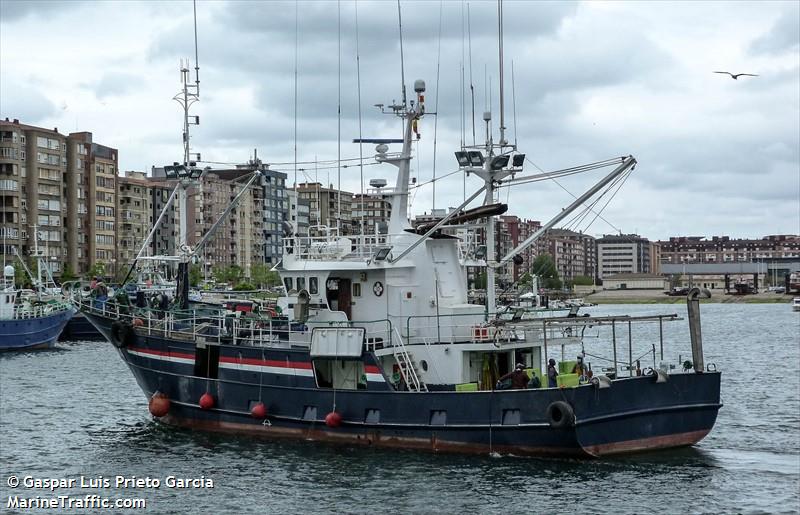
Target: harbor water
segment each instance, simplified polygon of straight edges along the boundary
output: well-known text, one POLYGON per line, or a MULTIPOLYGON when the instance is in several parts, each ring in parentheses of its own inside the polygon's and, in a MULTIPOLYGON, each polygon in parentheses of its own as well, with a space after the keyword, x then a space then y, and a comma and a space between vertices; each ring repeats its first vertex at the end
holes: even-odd
MULTIPOLYGON (((648 513, 800 513, 800 316, 786 304, 703 304, 701 308, 705 361, 722 371, 722 408, 712 433, 692 448, 596 460, 540 459, 500 455, 458 455, 331 445, 300 441, 277 441, 178 430, 153 421, 148 413, 146 399, 114 348, 106 342, 61 342, 54 351, 0 354, 0 512, 27 513, 32 510, 7 506, 10 497, 98 496, 110 498, 142 498, 147 506, 135 513, 505 513, 511 511, 525 513, 648 513), (10 477, 95 479, 91 486, 77 484, 53 490, 10 486, 10 477), (115 488, 115 476, 158 479, 161 485, 115 488), (187 487, 167 486, 167 476, 200 480, 187 487), (113 483, 104 487, 101 476, 113 483)), ((658 324, 632 330, 633 349, 628 349, 627 326, 617 328, 617 362, 639 361, 642 368, 661 362, 658 324)), ((676 365, 692 357, 686 320, 664 324, 664 363, 676 365)), ((608 330, 591 328, 584 333, 587 359, 596 371, 609 365, 614 356, 608 330)), ((592 315, 676 313, 686 319, 686 305, 611 305, 582 309, 592 315)), ((573 360, 580 346, 564 348, 564 357, 573 360)), ((95 513, 97 509, 68 509, 72 513, 95 513)), ((548 349, 551 356, 561 358, 561 347, 548 349)))

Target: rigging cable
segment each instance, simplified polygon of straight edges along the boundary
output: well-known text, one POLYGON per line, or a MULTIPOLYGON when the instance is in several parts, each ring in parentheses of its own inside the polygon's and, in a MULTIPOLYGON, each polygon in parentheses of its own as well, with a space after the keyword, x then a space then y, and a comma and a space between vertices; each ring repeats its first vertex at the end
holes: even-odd
POLYGON ((364 234, 365 224, 364 176, 363 169, 364 165, 363 160, 362 125, 361 94, 360 69, 359 39, 358 26, 358 0, 354 0, 355 10, 355 24, 356 46, 357 89, 358 113, 359 143, 359 157, 360 179, 361 209, 361 233, 364 234))
POLYGON ((298 67, 299 29, 298 4, 295 2, 295 44, 294 67, 294 187, 297 188, 297 137, 298 103, 298 67))
POLYGON ((440 0, 439 19, 439 37, 437 53, 436 82, 436 90, 434 112, 435 112, 434 121, 433 154, 433 167, 432 178, 433 182, 432 191, 432 214, 435 209, 436 203, 436 174, 437 152, 438 111, 440 68, 441 45, 443 10, 443 0, 440 0))
MULTIPOLYGON (((556 180, 552 179, 555 184, 557 185, 571 196, 576 199, 578 198, 571 192, 562 185, 556 180)), ((617 231, 621 233, 621 230, 605 218, 599 215, 602 220, 617 231)), ((533 162, 530 158, 526 157, 526 161, 530 163, 541 172, 544 173, 544 172, 537 164, 533 162)))
POLYGON ((337 0, 337 26, 338 48, 337 52, 338 60, 337 93, 337 191, 337 228, 339 228, 341 221, 341 11, 340 0, 337 0))

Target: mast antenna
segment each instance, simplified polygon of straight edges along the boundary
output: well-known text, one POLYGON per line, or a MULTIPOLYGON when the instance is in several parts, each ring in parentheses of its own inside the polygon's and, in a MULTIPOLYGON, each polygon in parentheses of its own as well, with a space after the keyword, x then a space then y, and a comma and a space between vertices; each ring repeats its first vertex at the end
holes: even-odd
POLYGON ((503 61, 503 17, 502 0, 498 0, 498 23, 499 67, 499 97, 500 119, 500 139, 499 143, 502 149, 507 143, 505 136, 504 109, 504 84, 503 61))
POLYGON ((195 56, 195 77, 196 93, 199 97, 199 67, 198 46, 197 27, 196 4, 196 0, 193 0, 193 8, 194 30, 195 56))
POLYGON ((476 144, 475 110, 475 92, 473 80, 472 67, 471 37, 471 28, 469 3, 467 1, 467 21, 468 39, 469 61, 469 74, 471 98, 471 116, 472 124, 473 146, 477 145, 476 144))
POLYGON ((398 13, 399 33, 400 50, 401 68, 402 95, 402 104, 405 108, 407 100, 406 93, 406 88, 404 76, 404 58, 403 47, 402 26, 402 22, 400 0, 397 0, 398 13))

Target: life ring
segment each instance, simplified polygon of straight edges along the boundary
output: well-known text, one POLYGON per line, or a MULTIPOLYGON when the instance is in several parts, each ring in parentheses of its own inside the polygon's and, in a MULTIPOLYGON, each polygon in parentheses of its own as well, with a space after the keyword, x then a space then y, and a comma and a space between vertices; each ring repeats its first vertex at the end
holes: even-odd
POLYGON ((575 424, 575 417, 573 408, 567 402, 561 401, 555 401, 549 405, 546 412, 547 419, 549 424, 552 428, 559 429, 570 427, 575 424))
POLYGON ((123 348, 128 346, 133 343, 136 336, 132 326, 122 322, 116 321, 111 324, 111 341, 114 346, 118 348, 123 348))

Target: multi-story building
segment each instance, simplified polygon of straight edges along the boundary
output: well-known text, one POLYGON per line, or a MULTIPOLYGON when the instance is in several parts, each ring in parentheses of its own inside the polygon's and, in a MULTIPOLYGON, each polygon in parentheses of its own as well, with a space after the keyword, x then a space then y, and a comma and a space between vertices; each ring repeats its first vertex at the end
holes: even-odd
POLYGON ((152 184, 148 181, 145 173, 136 171, 126 171, 123 176, 118 178, 117 240, 118 244, 117 260, 120 267, 127 267, 134 261, 153 225, 153 205, 152 184))
POLYGON ((158 255, 171 256, 176 255, 177 228, 176 221, 176 210, 174 204, 165 212, 163 218, 161 215, 175 186, 167 182, 166 179, 154 177, 148 177, 148 183, 151 194, 151 216, 154 225, 161 218, 150 243, 150 255, 158 255))
POLYGON ((603 278, 611 275, 623 273, 632 274, 653 274, 651 267, 651 244, 647 239, 635 234, 627 235, 605 235, 597 240, 597 250, 598 278, 603 278))
MULTIPOLYGON (((270 170, 258 160, 230 169, 207 169, 197 184, 188 189, 187 212, 187 241, 189 246, 195 246, 219 219, 255 170, 261 170, 263 179, 249 186, 248 191, 240 198, 239 203, 220 224, 200 252, 205 274, 209 275, 216 269, 236 265, 242 269, 246 277, 251 277, 251 266, 256 263, 269 264, 277 263, 282 252, 283 223, 287 217, 285 174, 270 170)), ((163 168, 153 168, 153 179, 172 189, 176 181, 166 180, 163 168)), ((180 217, 179 208, 176 204, 175 217, 180 217)), ((154 203, 154 210, 158 209, 158 203, 154 203)), ((176 226, 173 230, 177 234, 176 226)))
POLYGON ((375 234, 381 232, 386 232, 391 214, 391 203, 389 199, 385 198, 382 195, 371 193, 365 194, 354 194, 352 200, 352 223, 351 234, 375 234))
POLYGON ((310 212, 308 199, 300 199, 298 192, 291 189, 286 189, 287 216, 287 220, 291 227, 291 232, 295 235, 304 236, 308 234, 309 220, 310 212))
POLYGON ((577 276, 584 276, 591 277, 594 272, 595 239, 589 235, 565 229, 550 229, 545 235, 543 241, 544 251, 552 256, 559 278, 565 282, 574 280, 577 276))
MULTIPOLYGON (((290 207, 286 185, 287 174, 271 169, 257 161, 253 163, 260 168, 264 177, 263 188, 263 229, 264 239, 263 262, 267 264, 276 264, 281 260, 283 244, 283 236, 286 230, 285 224, 288 220, 290 207)), ((305 226, 307 232, 308 222, 308 208, 306 204, 305 209, 305 226)))
MULTIPOLYGON (((94 143, 90 132, 70 133, 69 140, 76 144, 76 159, 74 173, 75 180, 81 182, 76 189, 76 196, 68 199, 69 204, 78 202, 78 190, 86 194, 87 214, 76 217, 80 236, 81 228, 86 235, 86 244, 81 244, 77 237, 74 245, 71 238, 69 242, 72 252, 77 251, 78 247, 85 246, 88 251, 88 262, 89 268, 99 262, 103 264, 105 276, 114 277, 120 268, 117 256, 116 226, 118 205, 117 194, 118 150, 106 146, 94 143), (77 148, 83 146, 83 155, 77 148)), ((86 273, 83 267, 79 264, 78 273, 86 273)))
POLYGON ((0 189, 2 193, 2 227, 4 260, 8 263, 13 261, 16 253, 29 257, 38 243, 40 254, 45 256, 52 272, 57 275, 63 270, 63 264, 68 255, 65 237, 64 219, 66 214, 65 203, 64 179, 67 169, 67 138, 58 131, 22 124, 17 120, 6 120, 0 122, 0 189))
POLYGON ((309 209, 310 227, 322 225, 339 229, 342 234, 352 234, 352 208, 353 194, 345 191, 334 189, 332 184, 327 188, 320 183, 300 183, 294 189, 298 194, 300 199, 306 199, 309 203, 309 209))
POLYGON ((727 236, 714 236, 709 239, 701 236, 690 236, 672 237, 667 241, 661 241, 657 242, 661 248, 661 263, 666 264, 701 263, 727 263, 800 258, 800 235, 772 235, 757 239, 733 239, 727 236))
MULTIPOLYGON (((541 227, 540 221, 524 220, 512 215, 504 215, 499 217, 495 225, 496 258, 501 259, 541 227)), ((509 285, 519 280, 525 272, 536 273, 532 269, 533 262, 538 255, 538 248, 537 244, 532 244, 518 254, 523 261, 510 261, 505 266, 498 268, 496 278, 498 285, 509 285)))

